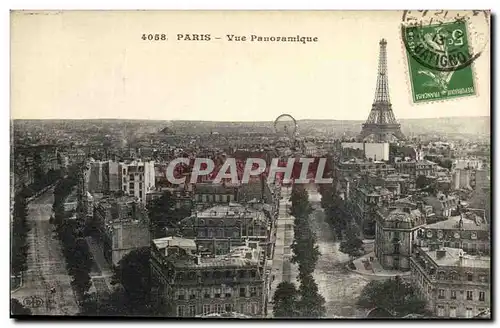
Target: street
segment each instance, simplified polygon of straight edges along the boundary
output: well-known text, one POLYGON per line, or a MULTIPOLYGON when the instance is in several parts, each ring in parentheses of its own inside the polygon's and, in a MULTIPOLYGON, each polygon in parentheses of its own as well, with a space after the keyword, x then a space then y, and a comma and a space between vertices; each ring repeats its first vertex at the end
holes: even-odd
POLYGON ((71 285, 71 277, 67 274, 66 266, 60 243, 53 231, 53 227, 49 222, 53 201, 53 189, 49 190, 33 201, 28 206, 28 221, 31 227, 28 237, 28 243, 29 247, 27 261, 28 270, 24 273, 22 286, 17 290, 11 293, 11 297, 18 299, 20 303, 31 309, 33 315, 77 315, 78 307, 71 285))
POLYGON ((292 254, 290 245, 293 243, 293 223, 294 217, 288 214, 291 203, 289 200, 291 193, 291 188, 282 187, 279 208, 279 216, 276 225, 276 242, 272 269, 271 273, 274 279, 271 285, 270 300, 268 304, 268 316, 272 317, 272 299, 279 283, 285 281, 296 283, 296 272, 295 265, 291 264, 290 261, 292 254))
POLYGON ((366 313, 364 309, 359 308, 356 304, 357 299, 362 289, 371 279, 350 271, 345 266, 349 260, 349 256, 339 251, 340 242, 335 241, 335 237, 331 227, 325 219, 324 212, 320 204, 321 196, 315 188, 308 188, 309 200, 314 210, 310 215, 310 224, 317 237, 317 242, 321 255, 316 265, 316 268, 313 276, 318 286, 320 292, 326 301, 326 317, 365 317, 366 313))

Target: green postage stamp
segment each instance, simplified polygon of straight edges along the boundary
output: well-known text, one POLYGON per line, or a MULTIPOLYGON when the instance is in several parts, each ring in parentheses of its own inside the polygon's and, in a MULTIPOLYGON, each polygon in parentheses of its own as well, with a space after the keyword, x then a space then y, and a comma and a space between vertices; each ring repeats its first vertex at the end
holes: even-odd
POLYGON ((402 36, 406 51, 413 103, 419 103, 475 95, 476 91, 471 64, 477 56, 472 53, 469 42, 466 19, 458 19, 452 22, 421 25, 421 24, 403 26, 402 36))

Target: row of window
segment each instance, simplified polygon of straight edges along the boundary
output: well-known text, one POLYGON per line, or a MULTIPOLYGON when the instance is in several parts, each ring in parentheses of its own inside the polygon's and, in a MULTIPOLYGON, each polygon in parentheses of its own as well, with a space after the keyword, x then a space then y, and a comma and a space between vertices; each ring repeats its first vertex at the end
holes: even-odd
MULTIPOLYGON (((130 182, 129 185, 129 189, 133 189, 135 188, 135 184, 134 182, 130 182)), ((142 183, 139 183, 138 189, 141 190, 142 190, 142 183)))
MULTIPOLYGON (((229 237, 238 238, 240 237, 240 229, 234 227, 232 230, 228 229, 220 228, 216 229, 210 228, 198 228, 198 237, 205 237, 212 238, 214 237, 225 238, 229 237)), ((266 236, 267 230, 266 228, 256 229, 254 230, 251 226, 245 231, 241 231, 241 235, 254 236, 258 235, 259 236, 266 236), (255 233, 258 232, 258 234, 255 233)))
MULTIPOLYGON (((210 279, 231 278, 239 278, 241 279, 250 277, 251 278, 256 278, 257 274, 257 270, 240 270, 232 271, 228 270, 224 271, 214 270, 216 271, 203 271, 200 277, 204 280, 210 279)), ((182 273, 184 272, 178 272, 176 275, 176 280, 196 280, 198 276, 196 272, 182 273)))
MULTIPOLYGON (((442 230, 438 230, 436 234, 439 239, 441 239, 444 237, 444 233, 442 230)), ((433 230, 427 230, 425 234, 427 237, 428 238, 432 238, 433 236, 433 230)), ((453 233, 453 237, 458 240, 461 236, 460 232, 457 231, 453 233)), ((477 232, 471 232, 470 238, 473 239, 477 239, 477 232)))
POLYGON ((197 194, 195 196, 196 201, 200 202, 204 202, 206 201, 211 202, 209 201, 216 202, 230 202, 234 200, 234 196, 232 195, 221 195, 217 194, 213 195, 197 194))
MULTIPOLYGON (((138 172, 144 172, 144 166, 137 166, 139 167, 131 167, 129 168, 131 173, 132 172, 136 170, 135 169, 137 168, 138 172)), ((125 168, 124 167, 122 171, 124 176, 125 175, 127 174, 127 169, 125 168)))
POLYGON ((176 299, 181 300, 188 300, 216 298, 229 298, 238 296, 239 297, 253 297, 260 296, 261 292, 260 288, 254 287, 241 287, 237 290, 229 287, 222 288, 218 287, 213 289, 205 288, 200 291, 195 289, 186 290, 182 289, 177 290, 176 295, 176 299))
MULTIPOLYGON (((217 220, 215 221, 211 219, 207 221, 207 225, 204 219, 199 219, 197 223, 197 226, 206 226, 204 225, 213 226, 217 225, 220 226, 224 226, 224 221, 223 219, 217 220)), ((231 226, 242 226, 255 227, 256 229, 262 225, 253 225, 250 217, 247 217, 247 218, 246 222, 242 222, 241 220, 232 221, 234 220, 229 221, 231 224, 231 226)), ((215 216, 219 215, 214 210, 214 216, 215 216)), ((220 213, 219 211, 219 214, 224 215, 227 213, 220 213)))
MULTIPOLYGON (((438 280, 467 281, 471 282, 476 281, 483 283, 487 283, 489 279, 486 274, 477 274, 477 278, 472 272, 466 272, 464 276, 459 275, 457 271, 453 270, 451 272, 447 273, 441 270, 436 273, 436 270, 433 266, 428 269, 428 274, 432 276, 436 275, 436 279, 438 280)), ((426 267, 425 262, 422 263, 422 258, 417 257, 423 266, 426 267)), ((419 275, 419 278, 423 284, 423 275, 419 275)))
MULTIPOLYGON (((465 300, 469 300, 471 301, 475 300, 474 297, 474 291, 467 290, 465 296, 465 300)), ((438 292, 438 298, 441 299, 446 299, 447 295, 445 294, 447 294, 445 289, 439 289, 438 292)), ((455 290, 450 290, 450 291, 449 295, 450 299, 455 300, 457 299, 457 291, 455 290)), ((480 301, 485 301, 485 292, 483 291, 479 291, 477 300, 480 301)), ((464 291, 460 291, 460 295, 464 293, 464 291)))
POLYGON ((205 304, 201 307, 197 309, 197 305, 190 305, 186 306, 182 305, 177 306, 177 317, 193 317, 199 314, 207 315, 213 313, 238 312, 242 313, 259 314, 260 310, 259 309, 258 303, 251 303, 249 304, 245 303, 237 305, 229 303, 224 304, 205 304))
MULTIPOLYGON (((445 310, 445 306, 443 305, 438 305, 437 308, 437 316, 441 317, 445 317, 446 315, 445 310)), ((458 316, 457 311, 457 307, 452 305, 449 308, 449 312, 448 317, 456 317, 458 316)), ((466 307, 465 310, 465 317, 468 318, 472 318, 474 314, 473 313, 473 308, 471 307, 466 307)), ((482 313, 485 309, 483 308, 478 308, 476 313, 482 313)))

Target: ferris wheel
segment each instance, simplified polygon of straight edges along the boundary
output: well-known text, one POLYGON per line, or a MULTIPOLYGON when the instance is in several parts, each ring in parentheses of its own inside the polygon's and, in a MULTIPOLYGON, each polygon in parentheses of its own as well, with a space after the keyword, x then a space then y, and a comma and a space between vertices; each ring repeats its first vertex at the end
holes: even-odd
POLYGON ((286 137, 293 139, 295 137, 297 129, 297 125, 296 121, 291 115, 287 114, 283 114, 279 116, 275 120, 274 124, 274 128, 277 134, 286 137))

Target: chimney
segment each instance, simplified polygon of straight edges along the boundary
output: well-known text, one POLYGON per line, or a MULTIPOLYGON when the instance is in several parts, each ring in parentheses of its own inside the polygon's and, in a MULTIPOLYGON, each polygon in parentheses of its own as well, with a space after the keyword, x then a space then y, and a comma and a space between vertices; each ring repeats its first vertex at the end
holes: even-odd
POLYGON ((436 250, 436 255, 438 259, 441 259, 446 256, 446 250, 444 249, 440 249, 436 250))

